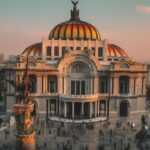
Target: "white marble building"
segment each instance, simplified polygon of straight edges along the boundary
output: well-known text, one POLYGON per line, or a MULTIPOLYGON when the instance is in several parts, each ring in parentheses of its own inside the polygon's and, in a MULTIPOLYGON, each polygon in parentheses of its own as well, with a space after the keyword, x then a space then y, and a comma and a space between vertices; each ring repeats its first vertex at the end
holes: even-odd
MULTIPOLYGON (((74 7, 71 13, 71 19, 55 26, 50 33, 48 38, 43 38, 41 43, 34 44, 26 48, 20 55, 16 57, 16 64, 8 63, 5 71, 7 79, 14 79, 17 81, 21 81, 25 67, 26 59, 29 56, 29 75, 32 82, 32 91, 30 95, 36 101, 37 111, 38 113, 47 117, 54 116, 65 118, 77 119, 103 117, 108 117, 111 119, 123 117, 131 118, 135 114, 141 114, 146 111, 145 88, 147 76, 147 66, 132 58, 120 47, 114 44, 110 44, 107 40, 102 38, 100 32, 92 25, 80 20, 79 15, 79 11, 74 3, 74 7)), ((7 111, 11 111, 13 103, 15 102, 15 92, 12 86, 8 84, 6 97, 7 99, 7 111)))

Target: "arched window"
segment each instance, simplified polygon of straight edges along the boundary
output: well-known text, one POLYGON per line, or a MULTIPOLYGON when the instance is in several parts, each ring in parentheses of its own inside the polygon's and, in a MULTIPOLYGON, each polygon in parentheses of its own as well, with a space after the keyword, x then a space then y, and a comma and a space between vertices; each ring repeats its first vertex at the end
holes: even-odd
POLYGON ((29 75, 29 78, 31 83, 31 87, 30 92, 32 93, 36 93, 37 91, 37 80, 36 75, 29 75))
POLYGON ((129 77, 127 76, 121 76, 119 79, 119 93, 122 94, 128 94, 129 92, 129 77))
POLYGON ((99 92, 102 93, 108 93, 108 77, 106 76, 100 76, 99 81, 99 92))
POLYGON ((52 51, 50 46, 48 46, 47 49, 47 56, 52 56, 52 51))

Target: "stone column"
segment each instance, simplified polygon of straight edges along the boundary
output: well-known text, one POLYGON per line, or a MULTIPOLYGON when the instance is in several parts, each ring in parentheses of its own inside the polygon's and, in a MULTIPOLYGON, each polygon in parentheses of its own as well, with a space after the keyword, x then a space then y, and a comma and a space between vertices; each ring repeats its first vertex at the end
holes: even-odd
POLYGON ((43 94, 45 94, 45 76, 43 74, 43 94))
POLYGON ((94 94, 97 94, 99 90, 98 91, 99 85, 99 80, 98 76, 95 76, 94 79, 94 94))
POLYGON ((61 75, 59 75, 58 78, 58 83, 59 83, 57 87, 58 87, 58 93, 61 94, 63 93, 63 83, 62 85, 63 79, 61 75))
POLYGON ((59 99, 59 118, 61 115, 61 101, 59 99))
POLYGON ((118 95, 119 91, 118 89, 119 87, 119 77, 114 77, 114 87, 113 85, 114 91, 114 95, 118 95))
POLYGON ((67 92, 67 77, 65 75, 64 80, 64 86, 63 84, 64 88, 64 94, 68 93, 67 92))
POLYGON ((92 102, 90 102, 90 119, 92 116, 92 102))
POLYGON ((38 75, 37 78, 37 93, 40 94, 42 93, 42 76, 38 75))
POLYGON ((100 101, 98 99, 98 117, 100 113, 100 107, 99 109, 100 104, 99 106, 100 101))
POLYGON ((95 117, 97 117, 97 101, 95 101, 95 117))
POLYGON ((81 106, 81 114, 83 117, 84 119, 84 103, 82 101, 81 106))
POLYGON ((105 114, 107 117, 107 113, 108 109, 107 110, 108 106, 107 108, 108 102, 108 100, 106 100, 105 107, 105 114))
POLYGON ((66 109, 67 105, 66 107, 66 102, 64 102, 64 115, 65 119, 67 114, 65 113, 67 112, 66 109))
POLYGON ((47 94, 47 75, 45 75, 45 94, 47 94))
POLYGON ((110 95, 112 94, 112 77, 109 77, 109 83, 108 87, 110 95))
POLYGON ((49 111, 51 117, 52 116, 51 111, 51 100, 48 100, 49 104, 49 109, 48 107, 49 111))
POLYGON ((74 102, 72 102, 72 117, 74 120, 74 102))
POLYGON ((132 77, 130 77, 129 84, 129 94, 132 95, 134 94, 134 78, 132 77))
POLYGON ((90 88, 91 89, 90 93, 93 94, 93 90, 94 92, 93 87, 94 89, 93 84, 93 77, 91 77, 90 80, 91 85, 90 88))
POLYGON ((58 100, 56 100, 56 115, 58 115, 58 100))

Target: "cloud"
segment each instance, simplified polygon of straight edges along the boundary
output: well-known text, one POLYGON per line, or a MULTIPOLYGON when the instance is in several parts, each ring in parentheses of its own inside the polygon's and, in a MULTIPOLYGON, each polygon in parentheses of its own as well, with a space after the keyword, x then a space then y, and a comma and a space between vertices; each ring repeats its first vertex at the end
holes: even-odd
POLYGON ((150 6, 138 5, 137 4, 136 9, 137 11, 144 14, 150 14, 150 6))

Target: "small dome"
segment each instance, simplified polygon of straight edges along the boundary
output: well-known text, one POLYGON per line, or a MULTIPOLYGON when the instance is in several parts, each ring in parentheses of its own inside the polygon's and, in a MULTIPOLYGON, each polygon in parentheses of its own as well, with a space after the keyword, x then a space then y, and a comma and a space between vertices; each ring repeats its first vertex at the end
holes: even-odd
POLYGON ((37 43, 28 47, 23 51, 21 55, 26 56, 34 56, 41 57, 42 55, 42 43, 37 43))
POLYGON ((118 46, 114 44, 108 44, 107 58, 108 57, 128 57, 127 53, 121 48, 118 46))

